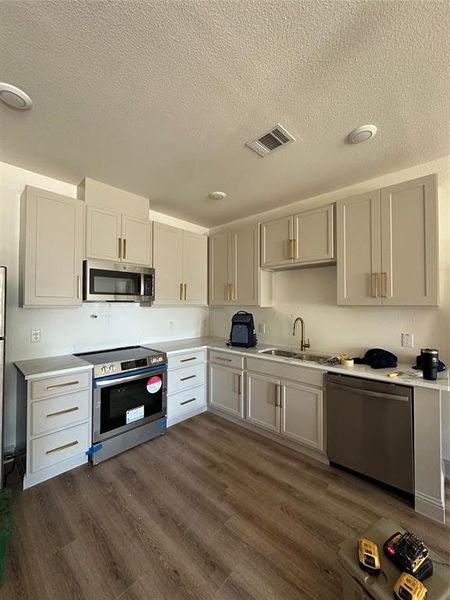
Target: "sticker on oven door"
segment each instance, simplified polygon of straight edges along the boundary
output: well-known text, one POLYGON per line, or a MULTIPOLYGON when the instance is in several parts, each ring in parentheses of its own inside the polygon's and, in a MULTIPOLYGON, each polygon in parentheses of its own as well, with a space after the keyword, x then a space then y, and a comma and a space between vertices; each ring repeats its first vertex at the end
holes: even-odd
POLYGON ((144 418, 144 405, 143 405, 130 409, 126 411, 126 424, 128 424, 141 419, 144 418))
POLYGON ((153 376, 147 380, 147 390, 150 394, 154 394, 158 392, 161 389, 162 385, 162 379, 158 376, 153 376))

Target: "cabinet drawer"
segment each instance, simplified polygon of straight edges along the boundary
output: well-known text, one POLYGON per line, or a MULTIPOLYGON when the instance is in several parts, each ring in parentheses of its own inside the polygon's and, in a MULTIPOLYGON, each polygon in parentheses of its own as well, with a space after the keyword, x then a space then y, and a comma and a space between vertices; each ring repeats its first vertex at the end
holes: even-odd
POLYGON ((199 364, 189 367, 174 369, 175 370, 169 369, 168 376, 168 394, 170 394, 189 388, 205 383, 205 364, 199 364))
POLYGON ((31 384, 31 400, 34 400, 47 397, 58 396, 67 393, 90 388, 90 378, 91 376, 89 371, 81 371, 60 376, 56 376, 34 381, 31 384))
POLYGON ((325 371, 319 369, 303 367, 270 360, 248 357, 247 360, 247 370, 257 372, 276 377, 279 379, 287 379, 319 387, 323 387, 324 383, 323 378, 325 371))
POLYGON ((209 360, 214 363, 233 368, 242 369, 243 367, 243 357, 240 355, 227 352, 209 350, 209 360))
POLYGON ((205 349, 200 351, 194 351, 176 355, 168 357, 168 365, 169 369, 175 368, 186 367, 206 362, 206 353, 205 349))
POLYGON ((54 433, 35 439, 30 442, 30 449, 31 453, 30 462, 31 471, 34 472, 51 466, 85 452, 89 448, 90 432, 90 423, 86 423, 54 433))
POLYGON ((169 420, 180 414, 203 408, 206 408, 206 399, 205 386, 201 385, 178 393, 169 395, 167 401, 167 416, 169 420))
POLYGON ((90 389, 81 391, 57 397, 42 400, 31 403, 30 410, 31 417, 30 436, 36 436, 54 430, 64 428, 74 423, 89 419, 90 413, 90 389))

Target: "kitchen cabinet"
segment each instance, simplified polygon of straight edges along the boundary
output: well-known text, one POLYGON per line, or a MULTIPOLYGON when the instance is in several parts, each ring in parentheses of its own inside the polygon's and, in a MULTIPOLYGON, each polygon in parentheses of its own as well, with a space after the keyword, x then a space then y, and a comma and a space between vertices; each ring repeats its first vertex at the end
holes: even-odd
POLYGON ((155 298, 155 304, 164 305, 182 304, 187 305, 207 305, 207 240, 206 236, 154 221, 153 230, 153 252, 156 281, 155 298))
POLYGON ((431 175, 337 202, 337 259, 338 305, 438 305, 438 213, 436 175, 431 175))
POLYGON ((317 371, 308 374, 302 382, 302 375, 307 371, 303 368, 272 362, 251 358, 247 362, 246 420, 255 425, 306 447, 324 453, 324 445, 323 388, 323 372, 317 371), (293 380, 285 379, 284 375, 293 376, 293 380))
POLYGON ((46 306, 78 306, 82 303, 81 282, 82 273, 84 204, 79 200, 32 187, 26 186, 21 199, 20 252, 20 302, 23 307, 46 306))
POLYGON ((110 209, 86 206, 86 257, 88 258, 148 266, 152 265, 151 222, 147 219, 141 219, 123 214, 110 209))
POLYGON ((300 212, 294 215, 280 218, 261 224, 261 268, 272 270, 335 262, 334 243, 334 208, 332 204, 314 209, 300 212))
POLYGON ((167 408, 167 425, 170 426, 205 411, 207 407, 206 400, 206 350, 196 350, 174 355, 168 357, 168 385, 167 408))
POLYGON ((243 419, 243 381, 242 358, 231 354, 214 351, 210 351, 209 360, 209 390, 208 399, 209 407, 213 409, 239 419, 243 419), (237 364, 234 359, 238 360, 237 364))
POLYGON ((280 428, 280 413, 279 408, 281 387, 278 379, 260 374, 252 373, 248 373, 247 378, 247 408, 246 419, 250 422, 269 431, 275 432, 279 432, 280 428))
POLYGON ((272 306, 272 275, 261 270, 259 266, 259 229, 258 224, 250 224, 232 230, 222 231, 211 235, 209 239, 209 304, 218 306, 225 305, 272 306))
POLYGON ((18 380, 18 397, 26 407, 26 468, 23 481, 24 490, 28 488, 86 463, 88 459, 87 451, 91 446, 92 382, 91 368, 71 369, 69 374, 56 372, 51 375, 26 378, 20 373, 18 380))

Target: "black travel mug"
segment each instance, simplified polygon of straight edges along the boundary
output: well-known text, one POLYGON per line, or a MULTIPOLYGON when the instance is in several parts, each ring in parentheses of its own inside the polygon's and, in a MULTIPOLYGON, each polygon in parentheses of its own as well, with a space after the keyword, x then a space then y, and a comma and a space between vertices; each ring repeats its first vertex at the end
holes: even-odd
POLYGON ((425 348, 421 350, 421 358, 423 374, 423 378, 429 380, 436 380, 437 378, 438 367, 439 357, 439 353, 437 349, 425 348))

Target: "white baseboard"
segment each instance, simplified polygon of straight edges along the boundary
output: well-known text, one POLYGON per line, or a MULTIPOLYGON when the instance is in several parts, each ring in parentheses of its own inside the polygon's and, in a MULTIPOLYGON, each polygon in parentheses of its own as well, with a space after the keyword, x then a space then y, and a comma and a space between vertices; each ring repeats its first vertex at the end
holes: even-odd
POLYGON ((450 460, 445 459, 443 460, 444 468, 444 475, 446 480, 450 481, 450 460))
POLYGON ((441 523, 445 523, 445 506, 441 501, 426 494, 418 491, 415 491, 415 510, 419 513, 441 523))

